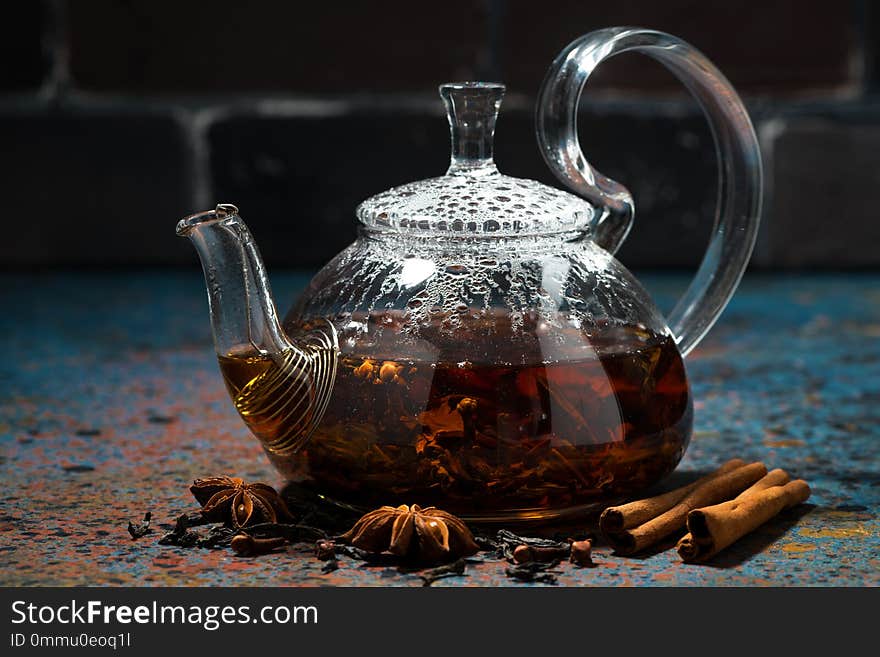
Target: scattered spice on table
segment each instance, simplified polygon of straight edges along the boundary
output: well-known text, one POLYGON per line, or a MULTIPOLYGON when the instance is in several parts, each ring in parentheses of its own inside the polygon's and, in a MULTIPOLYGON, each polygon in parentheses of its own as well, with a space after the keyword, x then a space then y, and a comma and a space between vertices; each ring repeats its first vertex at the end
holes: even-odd
POLYGON ((565 546, 539 547, 522 544, 513 549, 513 560, 518 564, 530 562, 534 562, 545 563, 570 558, 571 546, 567 544, 565 546))
POLYGON ((570 544, 566 541, 542 537, 531 537, 519 535, 506 529, 497 530, 496 536, 492 539, 482 538, 484 549, 494 549, 498 557, 511 561, 515 561, 514 551, 521 546, 544 549, 555 549, 567 552, 570 544))
POLYGON ((658 516, 671 508, 685 496, 699 486, 724 473, 747 464, 744 460, 736 458, 726 462, 713 472, 700 478, 689 484, 659 495, 650 498, 632 501, 623 505, 606 508, 601 515, 599 523, 600 530, 605 534, 616 534, 640 525, 658 516))
POLYGON ((144 515, 143 521, 135 524, 130 521, 128 523, 128 531, 131 536, 132 540, 136 540, 152 532, 150 525, 152 514, 148 510, 144 515))
POLYGON ((806 501, 812 492, 804 480, 791 481, 790 476, 784 470, 775 469, 732 500, 704 508, 692 510, 687 517, 688 533, 679 542, 677 548, 679 554, 685 562, 705 561, 786 509, 806 501))
POLYGON ((147 420, 149 423, 160 424, 169 424, 174 422, 178 419, 172 416, 168 416, 157 414, 152 414, 148 416, 147 420))
POLYGON ((713 473, 689 485, 659 496, 607 509, 603 512, 599 522, 600 529, 618 554, 629 555, 640 552, 684 528, 688 512, 694 509, 714 504, 731 499, 767 474, 767 470, 763 463, 740 464, 738 459, 725 464, 713 473))
POLYGON ((316 543, 314 548, 315 556, 318 560, 326 562, 322 566, 321 571, 325 574, 332 572, 339 569, 339 563, 336 554, 336 544, 333 540, 327 539, 319 539, 316 543))
POLYGON ((286 539, 291 543, 313 541, 327 538, 328 536, 325 531, 319 528, 297 522, 279 523, 281 522, 266 522, 247 526, 240 530, 259 538, 267 538, 282 537, 286 539))
POLYGON ((287 544, 287 540, 283 537, 267 538, 262 539, 254 537, 246 533, 239 533, 232 538, 230 542, 230 546, 235 553, 240 556, 249 557, 257 556, 271 553, 287 544))
POLYGON ((462 520, 452 514, 433 507, 422 508, 418 505, 401 505, 397 507, 383 506, 362 516, 351 529, 340 537, 342 541, 371 552, 389 552, 400 557, 427 564, 440 563, 475 554, 479 549, 470 531, 462 520))
POLYGON ((335 557, 336 545, 334 541, 326 539, 320 539, 316 542, 315 549, 315 554, 316 558, 322 561, 325 561, 335 557))
POLYGON ((71 464, 67 465, 63 465, 62 468, 65 472, 72 473, 82 473, 91 472, 95 470, 94 466, 87 464, 71 464))
POLYGON ((283 499, 273 487, 263 483, 246 483, 243 479, 236 477, 219 476, 195 480, 190 490, 195 498, 202 506, 202 513, 209 520, 219 521, 229 519, 234 527, 239 528, 260 522, 276 522, 280 519, 292 519, 292 515, 283 499))
POLYGON ((561 563, 558 559, 547 563, 533 562, 528 562, 514 565, 505 569, 505 574, 509 577, 516 580, 526 582, 542 583, 554 585, 557 583, 557 577, 551 571, 561 563))
POLYGON ((335 555, 329 559, 322 565, 321 570, 322 574, 328 574, 337 570, 340 568, 339 562, 335 555))
POLYGON ((225 525, 213 525, 202 531, 194 531, 192 527, 201 527, 207 525, 207 520, 198 512, 188 512, 178 516, 173 529, 162 536, 159 541, 159 545, 166 545, 184 548, 198 547, 208 549, 218 549, 229 547, 232 537, 236 534, 235 530, 225 525))
POLYGON ((581 541, 573 541, 571 545, 571 549, 569 558, 570 562, 576 565, 584 567, 593 567, 596 565, 592 559, 592 539, 586 539, 581 541))
POLYGON ((429 586, 439 579, 456 576, 460 576, 465 574, 466 566, 466 560, 461 558, 449 564, 443 565, 422 571, 419 576, 423 581, 423 586, 429 586))
MULTIPOLYGON (((492 536, 474 535, 461 519, 440 509, 416 505, 384 506, 363 515, 344 534, 336 533, 345 519, 324 510, 296 506, 296 517, 275 489, 263 483, 248 483, 240 478, 222 476, 195 480, 190 490, 202 508, 179 515, 173 527, 160 538, 158 543, 183 548, 231 549, 238 556, 251 557, 274 554, 287 544, 313 542, 315 558, 323 562, 320 570, 325 574, 339 569, 341 556, 372 566, 397 566, 403 573, 416 573, 427 587, 440 578, 466 575, 467 557, 483 550, 490 558, 478 557, 474 563, 496 559, 507 562, 505 576, 522 582, 556 584, 559 565, 564 561, 577 567, 593 567, 591 535, 544 537, 522 536, 504 528, 492 536), (317 520, 321 525, 306 524, 317 520)), ((703 562, 782 511, 806 500, 811 492, 805 481, 794 481, 781 469, 768 473, 764 464, 733 459, 691 484, 657 496, 609 508, 602 513, 598 526, 619 555, 634 554, 687 527, 689 533, 678 542, 678 552, 686 562, 703 562)), ((147 512, 142 522, 127 524, 133 540, 151 532, 151 513, 147 512)))
POLYGON ((792 481, 784 470, 776 469, 768 473, 766 466, 759 462, 747 464, 740 459, 732 459, 715 471, 688 485, 658 496, 606 509, 599 519, 600 529, 617 553, 623 555, 635 554, 686 528, 688 532, 677 544, 678 554, 688 563, 705 561, 766 522, 785 509, 807 501, 810 494, 809 486, 802 480, 792 481))

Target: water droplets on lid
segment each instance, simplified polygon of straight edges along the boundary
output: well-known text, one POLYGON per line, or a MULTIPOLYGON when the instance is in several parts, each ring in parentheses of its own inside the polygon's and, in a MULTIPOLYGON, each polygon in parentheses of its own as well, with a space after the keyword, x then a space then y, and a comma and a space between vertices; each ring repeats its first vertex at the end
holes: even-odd
POLYGON ((505 86, 495 83, 465 82, 442 85, 440 91, 447 109, 452 145, 450 165, 446 175, 414 182, 390 189, 366 200, 357 208, 357 215, 362 224, 376 230, 423 235, 465 233, 498 236, 540 234, 556 231, 590 231, 596 213, 592 205, 580 197, 533 180, 515 178, 499 173, 493 159, 493 140, 496 120, 505 86))

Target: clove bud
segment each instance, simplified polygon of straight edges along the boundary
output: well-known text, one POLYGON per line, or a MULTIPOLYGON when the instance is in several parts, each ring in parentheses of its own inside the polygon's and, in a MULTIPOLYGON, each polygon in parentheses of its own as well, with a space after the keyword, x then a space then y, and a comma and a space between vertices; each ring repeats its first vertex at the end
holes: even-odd
POLYGON ((315 549, 315 554, 316 558, 322 561, 326 561, 332 559, 335 555, 336 546, 334 541, 330 540, 322 539, 316 542, 315 549))
POLYGON ((563 559, 569 557, 570 549, 568 546, 562 547, 543 547, 531 546, 523 544, 516 547, 513 551, 513 558, 515 562, 519 564, 531 562, 546 563, 559 559, 563 559))
POLYGON ((260 539, 247 534, 242 533, 233 537, 230 544, 232 549, 237 555, 246 557, 267 554, 280 547, 286 544, 287 539, 283 537, 279 537, 260 539))
POLYGON ((593 566, 594 564, 591 557, 592 542, 589 538, 581 541, 575 541, 571 543, 570 562, 579 566, 593 566))

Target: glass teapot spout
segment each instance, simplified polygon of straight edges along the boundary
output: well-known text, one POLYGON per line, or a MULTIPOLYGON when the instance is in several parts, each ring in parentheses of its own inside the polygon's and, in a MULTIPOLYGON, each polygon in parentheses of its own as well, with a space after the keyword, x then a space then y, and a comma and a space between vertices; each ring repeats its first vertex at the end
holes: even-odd
POLYGON ((237 410, 269 452, 284 454, 297 450, 304 444, 320 421, 331 394, 335 378, 338 347, 336 331, 330 322, 296 338, 287 335, 280 324, 262 259, 253 238, 234 205, 220 204, 213 210, 188 216, 177 223, 176 233, 190 239, 199 254, 206 282, 215 349, 237 410), (285 431, 268 433, 263 425, 269 417, 284 424, 285 431), (249 370, 255 374, 243 381, 229 373, 249 370))
POLYGON ((280 324, 261 256, 246 225, 239 216, 237 207, 230 204, 218 204, 214 210, 194 214, 179 221, 176 229, 177 235, 188 237, 194 245, 201 261, 208 291, 209 308, 217 356, 224 356, 243 351, 251 351, 262 354, 281 353, 291 345, 280 324))

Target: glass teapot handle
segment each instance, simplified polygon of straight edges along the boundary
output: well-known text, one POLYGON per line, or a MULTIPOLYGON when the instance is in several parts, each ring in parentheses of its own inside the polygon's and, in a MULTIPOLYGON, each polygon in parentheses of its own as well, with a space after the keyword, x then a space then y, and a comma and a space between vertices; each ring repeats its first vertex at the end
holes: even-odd
POLYGON ((577 109, 585 83, 595 67, 608 58, 629 51, 644 53, 659 61, 674 73, 698 101, 712 129, 719 161, 719 194, 713 229, 708 248, 694 279, 669 316, 668 324, 682 354, 687 354, 709 330, 727 304, 744 272, 756 239, 761 206, 762 176, 760 152, 754 130, 744 106, 729 82, 705 56, 684 41, 665 33, 646 29, 620 27, 594 31, 570 43, 553 62, 539 92, 537 108, 537 135, 543 157, 558 178, 570 188, 604 210, 598 220, 593 240, 612 254, 619 248, 630 229, 634 213, 632 197, 623 186, 601 175, 584 158, 577 136, 577 109))

